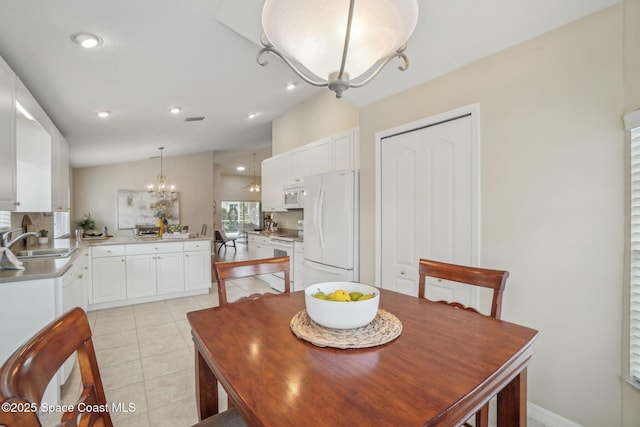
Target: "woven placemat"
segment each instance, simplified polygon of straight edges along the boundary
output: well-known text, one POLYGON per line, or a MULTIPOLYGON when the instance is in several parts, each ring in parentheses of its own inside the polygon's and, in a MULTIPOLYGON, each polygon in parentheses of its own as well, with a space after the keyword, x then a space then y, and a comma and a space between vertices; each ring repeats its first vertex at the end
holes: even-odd
POLYGON ((377 346, 390 342, 399 336, 402 331, 402 324, 396 316, 388 312, 383 309, 379 309, 375 318, 367 325, 359 328, 342 330, 323 327, 312 320, 308 315, 307 311, 303 310, 297 313, 290 322, 291 330, 297 337, 320 347, 329 347, 345 349, 356 348, 365 348, 377 346))

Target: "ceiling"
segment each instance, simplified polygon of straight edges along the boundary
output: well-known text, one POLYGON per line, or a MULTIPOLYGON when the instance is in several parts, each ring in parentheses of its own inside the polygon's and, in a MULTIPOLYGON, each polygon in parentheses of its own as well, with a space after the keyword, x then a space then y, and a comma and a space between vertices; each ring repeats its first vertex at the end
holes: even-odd
MULTIPOLYGON (((245 163, 247 176, 252 174, 252 153, 257 152, 258 161, 270 155, 271 121, 286 111, 322 90, 303 83, 276 57, 271 56, 267 67, 260 67, 256 61, 260 33, 262 0, 1 0, 0 5, 0 54, 20 77, 68 141, 72 167, 83 167, 146 159, 157 155, 157 147, 164 146, 165 157, 205 151, 219 151, 223 173, 235 173, 236 163, 245 163), (105 43, 93 49, 84 49, 72 42, 69 37, 76 32, 90 32, 101 36, 105 43), (95 114, 102 109, 110 110, 113 114, 104 120, 95 114), (285 84, 290 81, 299 82, 294 91, 285 91, 285 84), (181 107, 178 115, 169 114, 169 107, 181 107), (184 121, 189 117, 205 116, 203 121, 184 121), (258 114, 252 119, 247 118, 250 112, 258 114)), ((447 0, 419 0, 420 15, 416 29, 408 44, 409 70, 400 73, 393 62, 367 86, 345 92, 343 99, 359 108, 614 4, 620 0, 447 0)))

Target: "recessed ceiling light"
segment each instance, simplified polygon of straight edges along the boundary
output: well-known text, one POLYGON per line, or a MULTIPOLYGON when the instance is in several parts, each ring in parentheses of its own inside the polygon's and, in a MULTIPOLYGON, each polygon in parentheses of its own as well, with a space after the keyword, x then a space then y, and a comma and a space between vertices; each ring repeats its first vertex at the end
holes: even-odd
POLYGON ((243 166, 239 166, 235 169, 238 171, 243 171, 247 169, 243 166))
POLYGON ((98 117, 102 118, 106 118, 110 116, 111 114, 111 112, 107 110, 102 110, 97 112, 98 117))
POLYGON ((173 107, 169 109, 170 113, 175 114, 176 114, 180 113, 181 109, 180 107, 173 107))
POLYGON ((249 119, 252 119, 256 117, 257 115, 257 113, 249 113, 248 116, 249 119))
POLYGON ((90 33, 86 33, 82 32, 83 33, 76 33, 71 36, 71 40, 85 48, 92 48, 97 46, 103 43, 103 40, 98 36, 90 33))
POLYGON ((285 87, 286 89, 290 91, 296 88, 296 83, 294 82, 288 82, 285 87))

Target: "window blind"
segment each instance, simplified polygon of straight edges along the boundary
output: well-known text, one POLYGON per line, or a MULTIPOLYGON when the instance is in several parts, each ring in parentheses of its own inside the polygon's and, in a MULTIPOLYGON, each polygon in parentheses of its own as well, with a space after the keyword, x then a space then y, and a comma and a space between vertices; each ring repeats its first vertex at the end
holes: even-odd
POLYGON ((630 152, 631 166, 630 177, 631 181, 630 188, 631 193, 630 198, 630 259, 630 354, 630 375, 633 380, 640 382, 640 127, 636 127, 631 130, 631 147, 630 152))
POLYGON ((70 235, 70 214, 67 212, 53 212, 54 222, 54 238, 58 238, 70 235))
POLYGON ((0 230, 7 230, 11 228, 11 212, 7 211, 0 211, 0 230))

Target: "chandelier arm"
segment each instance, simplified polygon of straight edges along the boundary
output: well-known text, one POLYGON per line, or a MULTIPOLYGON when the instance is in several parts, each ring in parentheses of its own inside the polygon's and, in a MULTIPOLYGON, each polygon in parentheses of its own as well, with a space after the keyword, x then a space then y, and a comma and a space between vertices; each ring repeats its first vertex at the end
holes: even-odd
POLYGON ((376 68, 365 80, 358 82, 349 82, 349 88, 359 88, 365 85, 370 82, 373 78, 377 76, 382 69, 392 60, 396 58, 402 59, 403 64, 397 67, 400 71, 404 71, 408 70, 409 62, 408 58, 404 52, 406 45, 387 57, 376 68))
POLYGON ((354 8, 355 0, 350 0, 345 38, 342 56, 340 69, 338 77, 341 81, 343 79, 346 62, 347 55, 349 47, 351 30, 353 17, 354 8))
POLYGON ((260 50, 257 55, 257 60, 258 64, 264 66, 268 65, 268 61, 261 61, 261 56, 268 52, 273 54, 277 56, 286 64, 291 68, 294 73, 307 83, 319 87, 324 87, 328 86, 328 82, 324 81, 318 81, 314 80, 307 76, 294 64, 282 54, 273 47, 271 46, 266 46, 260 50))

